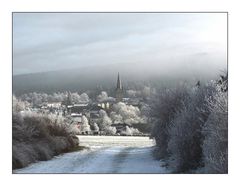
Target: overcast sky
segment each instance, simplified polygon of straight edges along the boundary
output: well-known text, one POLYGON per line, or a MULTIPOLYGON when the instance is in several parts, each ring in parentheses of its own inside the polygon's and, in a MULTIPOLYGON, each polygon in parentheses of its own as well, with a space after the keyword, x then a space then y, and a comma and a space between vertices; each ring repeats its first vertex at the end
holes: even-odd
POLYGON ((187 59, 189 65, 194 65, 194 59, 203 59, 216 66, 216 70, 226 66, 227 20, 227 15, 218 13, 184 13, 91 13, 14 13, 13 18, 13 74, 19 74, 32 73, 77 68, 85 66, 95 66, 122 63, 145 63, 168 66, 173 66, 187 59))

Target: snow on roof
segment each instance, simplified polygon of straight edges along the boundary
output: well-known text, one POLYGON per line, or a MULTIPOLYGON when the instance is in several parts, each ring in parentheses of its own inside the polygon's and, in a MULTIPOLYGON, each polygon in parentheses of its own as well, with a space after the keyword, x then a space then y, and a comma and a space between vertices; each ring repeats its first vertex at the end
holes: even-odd
POLYGON ((77 116, 81 117, 83 115, 81 114, 75 113, 71 113, 71 116, 74 117, 79 117, 77 116))

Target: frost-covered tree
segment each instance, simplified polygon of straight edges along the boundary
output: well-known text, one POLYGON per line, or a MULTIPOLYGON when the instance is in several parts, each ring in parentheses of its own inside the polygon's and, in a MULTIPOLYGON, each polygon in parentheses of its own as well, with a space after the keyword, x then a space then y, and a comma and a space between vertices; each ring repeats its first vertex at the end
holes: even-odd
POLYGON ((205 136, 205 139, 203 144, 204 164, 205 165, 204 172, 207 173, 228 173, 228 104, 227 89, 227 85, 223 83, 224 87, 223 89, 221 85, 217 85, 217 90, 215 94, 212 99, 208 99, 208 106, 211 112, 210 116, 204 126, 203 132, 205 136))
POLYGON ((157 152, 160 158, 167 158, 168 164, 175 172, 186 172, 195 171, 203 173, 227 173, 228 169, 228 128, 227 117, 228 119, 227 98, 227 78, 221 78, 221 81, 212 81, 206 84, 200 84, 194 87, 185 86, 180 88, 162 91, 159 92, 159 99, 152 105, 152 115, 155 119, 155 124, 152 135, 155 139, 158 147, 159 147, 157 152))
POLYGON ((105 131, 107 135, 115 135, 117 131, 115 127, 110 127, 112 126, 105 128, 104 131, 105 131))
MULTIPOLYGON (((41 93, 31 92, 33 93, 24 94, 20 96, 21 100, 26 101, 33 104, 34 106, 38 106, 44 103, 49 102, 66 102, 67 98, 67 93, 60 92, 56 92, 52 94, 41 93)), ((71 98, 74 103, 90 102, 89 101, 90 99, 86 93, 82 93, 80 96, 76 91, 75 93, 71 93, 71 98)))
POLYGON ((78 103, 80 99, 80 95, 76 92, 72 93, 71 94, 71 98, 73 103, 78 103))
POLYGON ((122 131, 121 130, 121 135, 125 135, 129 136, 136 135, 140 133, 138 130, 139 129, 132 128, 131 126, 131 128, 127 126, 126 125, 126 129, 122 131))
POLYGON ((37 106, 42 104, 42 99, 41 94, 34 92, 32 94, 32 102, 34 106, 37 106))
POLYGON ((114 98, 113 97, 109 97, 106 91, 102 91, 97 97, 97 101, 101 102, 108 101, 114 101, 114 98))
POLYGON ((89 102, 89 98, 88 94, 84 93, 83 92, 80 96, 80 101, 83 102, 89 102))
POLYGON ((30 102, 31 103, 35 106, 38 106, 46 102, 62 102, 65 98, 66 97, 65 93, 56 92, 52 94, 41 93, 31 92, 33 93, 24 94, 20 96, 21 100, 30 102))
POLYGON ((169 165, 177 172, 183 172, 198 168, 200 166, 202 166, 202 145, 204 136, 202 135, 201 131, 204 124, 208 118, 209 111, 206 105, 205 97, 212 94, 212 86, 202 86, 196 89, 189 89, 189 98, 184 100, 183 105, 180 110, 176 113, 170 124, 168 132, 169 134, 168 151, 170 152, 172 160, 169 165))
POLYGON ((76 91, 75 93, 71 93, 71 100, 72 102, 78 104, 76 103, 80 103, 85 102, 83 103, 89 102, 89 98, 87 94, 86 93, 82 93, 80 96, 76 91))
POLYGON ((93 131, 97 131, 95 132, 99 131, 99 128, 97 123, 94 123, 93 126, 93 131))
POLYGON ((97 97, 97 100, 101 102, 102 101, 106 100, 108 97, 108 96, 107 92, 103 91, 102 90, 101 95, 100 93, 97 97))
POLYGON ((26 101, 22 101, 16 98, 14 94, 13 96, 12 101, 13 112, 19 112, 24 110, 28 107, 31 105, 26 101))
POLYGON ((118 103, 113 105, 113 112, 111 114, 111 118, 115 119, 114 120, 114 123, 116 123, 116 121, 121 121, 121 119, 123 123, 132 124, 137 123, 141 123, 143 122, 143 118, 141 117, 141 113, 138 107, 135 107, 131 105, 127 105, 124 103, 120 102, 118 103))
POLYGON ((87 132, 91 131, 89 123, 87 117, 83 115, 82 118, 82 120, 81 131, 86 132, 87 132))
POLYGON ((112 122, 111 118, 110 117, 109 118, 107 114, 104 110, 100 110, 100 115, 101 119, 99 125, 98 125, 101 131, 105 131, 107 133, 105 134, 114 135, 116 132, 116 128, 111 126, 112 122))
POLYGON ((170 124, 173 119, 175 115, 183 106, 184 100, 188 99, 189 96, 188 91, 186 85, 185 85, 172 89, 163 89, 159 90, 158 94, 154 97, 153 98, 151 106, 151 117, 153 118, 154 126, 152 132, 152 136, 155 139, 158 149, 156 154, 158 158, 165 158, 169 157, 168 144, 170 138, 169 135, 168 131, 170 124))
POLYGON ((121 115, 116 113, 117 112, 111 112, 110 115, 110 117, 114 124, 123 123, 124 122, 122 116, 121 115))

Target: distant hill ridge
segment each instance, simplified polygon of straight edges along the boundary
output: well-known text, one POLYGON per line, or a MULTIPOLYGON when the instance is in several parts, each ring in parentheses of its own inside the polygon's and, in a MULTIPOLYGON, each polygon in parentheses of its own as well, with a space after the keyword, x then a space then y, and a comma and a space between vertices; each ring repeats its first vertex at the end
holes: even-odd
POLYGON ((34 92, 44 92, 48 93, 68 91, 78 91, 78 92, 90 90, 101 89, 113 89, 116 85, 117 73, 120 72, 123 83, 123 87, 126 88, 132 84, 141 82, 146 83, 151 82, 166 83, 174 81, 178 81, 182 79, 189 79, 194 80, 199 77, 204 78, 208 78, 209 76, 213 76, 214 73, 207 73, 207 77, 205 72, 198 71, 198 69, 189 70, 182 70, 185 66, 175 66, 168 69, 164 69, 159 66, 145 62, 147 63, 120 63, 108 65, 85 67, 73 69, 57 71, 44 72, 28 74, 16 75, 13 76, 13 93, 16 95, 20 95, 24 93, 34 92))

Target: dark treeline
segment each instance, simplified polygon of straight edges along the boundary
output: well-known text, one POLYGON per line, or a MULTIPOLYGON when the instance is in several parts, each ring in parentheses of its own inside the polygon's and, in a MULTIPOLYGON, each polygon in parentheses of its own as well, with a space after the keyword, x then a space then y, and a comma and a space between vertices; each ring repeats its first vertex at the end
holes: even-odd
POLYGON ((196 69, 191 71, 187 71, 181 66, 174 67, 174 69, 165 69, 161 67, 162 70, 160 74, 156 69, 160 69, 155 66, 155 68, 147 63, 141 67, 141 64, 137 63, 138 64, 132 63, 134 64, 124 64, 108 65, 91 67, 77 68, 66 70, 47 72, 35 73, 31 74, 13 75, 13 93, 17 96, 27 93, 32 92, 43 92, 49 94, 56 92, 63 92, 67 91, 74 92, 83 92, 90 91, 86 93, 91 97, 97 96, 94 93, 98 94, 102 91, 107 91, 110 96, 112 96, 116 93, 114 91, 116 87, 117 75, 119 71, 123 83, 124 89, 133 89, 137 90, 142 85, 146 86, 150 86, 149 83, 150 81, 153 87, 158 87, 158 86, 174 84, 180 80, 185 80, 192 79, 192 77, 203 80, 210 78, 216 77, 216 72, 209 69, 200 70, 196 69), (171 71, 172 73, 168 73, 171 71))
POLYGON ((213 81, 203 84, 199 82, 193 87, 186 84, 181 85, 177 88, 163 89, 160 90, 154 100, 156 101, 152 105, 152 115, 154 118, 154 127, 152 131, 152 136, 155 138, 157 147, 155 152, 155 156, 160 159, 165 159, 166 165, 176 173, 228 173, 228 104, 227 75, 222 77, 217 81, 213 81))

